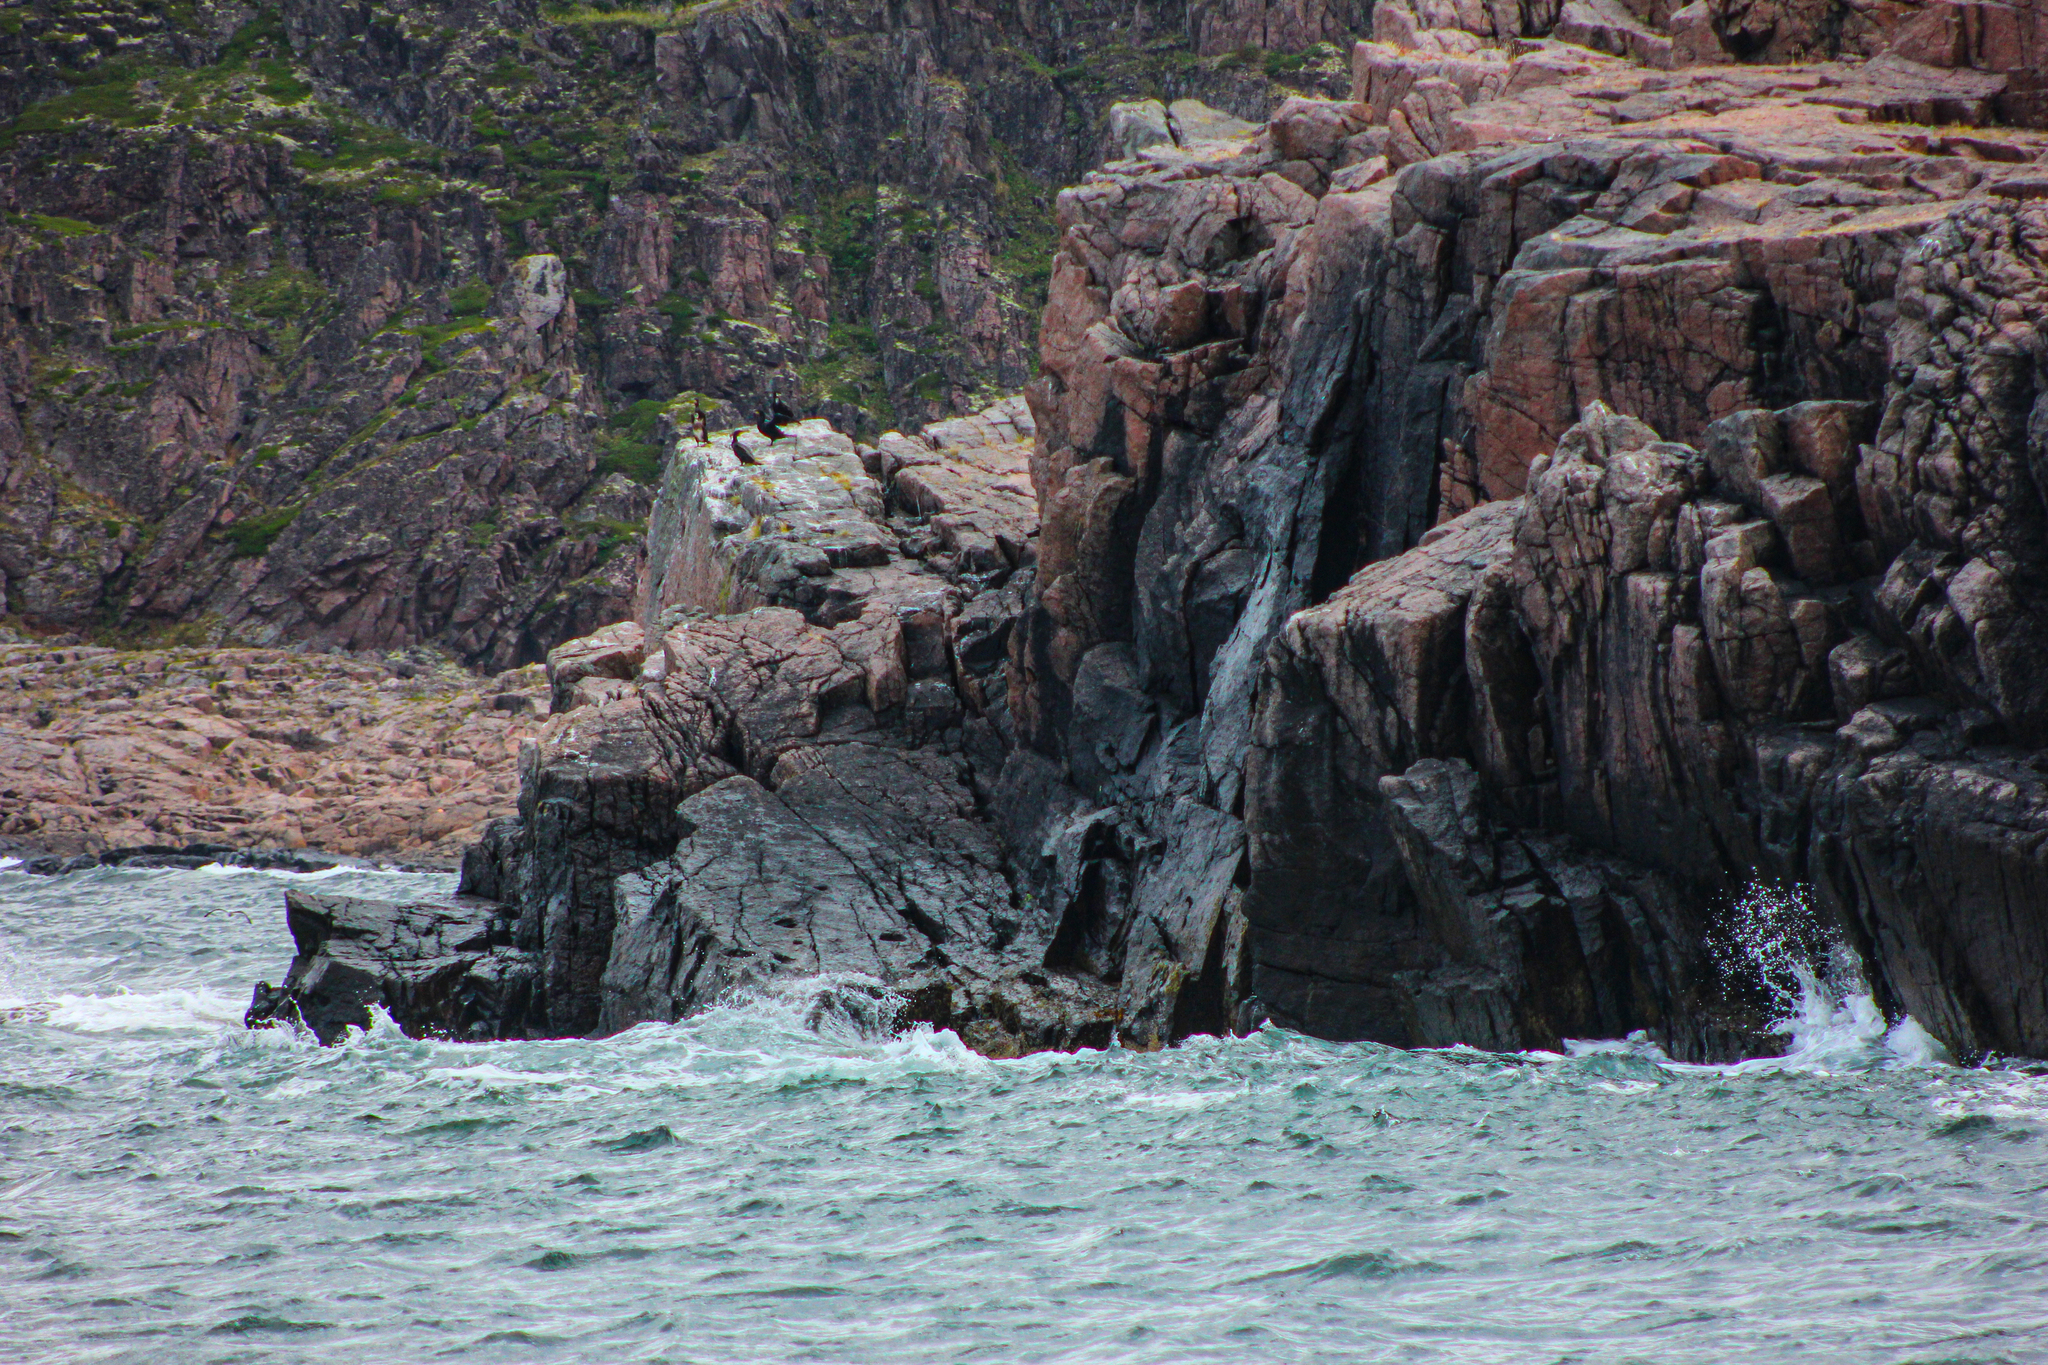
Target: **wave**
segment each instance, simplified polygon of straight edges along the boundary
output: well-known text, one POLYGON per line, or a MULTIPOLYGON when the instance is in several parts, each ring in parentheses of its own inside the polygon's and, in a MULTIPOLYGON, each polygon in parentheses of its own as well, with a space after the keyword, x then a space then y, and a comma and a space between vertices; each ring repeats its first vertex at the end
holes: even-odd
POLYGON ((109 995, 60 994, 43 1001, 0 1002, 0 1006, 34 1021, 77 1033, 198 1032, 214 1033, 231 1026, 239 1031, 248 1000, 235 994, 201 987, 145 992, 119 992, 109 995))
MULTIPOLYGON (((504 1091, 623 1090, 756 1082, 797 1089, 943 1073, 1005 1074, 1022 1080, 1068 1067, 1149 1065, 1119 1048, 1096 1054, 1042 1053, 1001 1062, 981 1057, 950 1030, 894 1028, 903 1000, 878 980, 852 972, 760 984, 680 1023, 646 1023, 606 1039, 523 1040, 481 1044, 410 1038, 381 1015, 369 1031, 352 1031, 345 1048, 381 1051, 425 1084, 504 1091)), ((1756 889, 1738 906, 1728 947, 1781 1003, 1778 1031, 1787 1039, 1784 1055, 1707 1067, 1677 1063, 1644 1034, 1609 1040, 1568 1040, 1560 1053, 1521 1053, 1527 1062, 1576 1062, 1596 1083, 1631 1089, 1654 1087, 1684 1072, 1855 1071, 1948 1064, 1941 1045, 1911 1018, 1887 1019, 1875 1002, 1854 955, 1814 934, 1809 911, 1798 898, 1756 889)), ((143 990, 59 992, 58 981, 29 982, 25 967, 0 950, 0 1013, 76 1033, 217 1035, 222 1046, 312 1045, 285 1029, 252 1039, 240 1026, 246 999, 239 982, 221 988, 179 981, 143 990)), ((1281 1046, 1357 1063, 1388 1064, 1388 1050, 1372 1044, 1323 1044, 1269 1027, 1245 1039, 1192 1039, 1172 1052, 1191 1058, 1214 1049, 1281 1046)), ((155 877, 330 879, 368 874, 416 878, 421 874, 346 864, 312 873, 212 865, 191 871, 153 871, 155 877)), ((1215 1099, 1205 1093, 1148 1098, 1147 1106, 1195 1109, 1215 1099)))
POLYGON ((1524 1053, 1540 1061, 1631 1057, 1660 1071, 1737 1075, 1794 1071, 1825 1073, 1955 1065, 1951 1053, 1909 1014, 1890 1019, 1876 1003, 1860 957, 1825 926, 1802 891, 1758 884, 1747 889, 1710 945, 1725 972, 1757 983, 1780 1012, 1770 1031, 1789 1040, 1782 1055, 1718 1064, 1677 1063, 1641 1031, 1619 1040, 1567 1040, 1565 1053, 1524 1053))
POLYGON ((452 874, 423 873, 419 871, 374 864, 342 862, 332 867, 310 871, 301 869, 252 867, 214 862, 189 870, 195 875, 214 877, 250 876, 280 878, 296 881, 324 880, 347 876, 377 876, 414 877, 452 874))
POLYGON ((1790 1040, 1783 1056, 1735 1063, 1731 1070, 1857 1071, 1885 1067, 1945 1065, 1954 1063, 1946 1049, 1909 1015, 1890 1020, 1876 1004, 1861 957, 1820 916, 1803 890, 1759 885, 1748 887, 1714 945, 1725 967, 1738 972, 1747 966, 1780 1010, 1772 1031, 1790 1040))

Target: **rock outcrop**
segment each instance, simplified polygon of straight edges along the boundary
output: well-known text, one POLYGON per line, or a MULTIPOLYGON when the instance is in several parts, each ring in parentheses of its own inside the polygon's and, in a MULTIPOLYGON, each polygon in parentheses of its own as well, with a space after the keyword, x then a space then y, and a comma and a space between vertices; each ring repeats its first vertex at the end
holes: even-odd
POLYGON ((2016 661, 2033 658, 2023 524, 2041 497, 2017 472, 2036 458, 2038 227, 2044 137, 2000 124, 2010 73, 1940 70, 1892 56, 1792 70, 1704 64, 1669 71, 1555 42, 1399 23, 1387 5, 1354 57, 1356 104, 1291 102, 1249 148, 1205 153, 1154 145, 1066 193, 1035 406, 1043 545, 1037 594, 1016 627, 1012 701, 1020 743, 1140 831, 1128 847, 1103 847, 1096 875, 1131 890, 1111 921, 1131 922, 1152 881, 1201 875, 1184 812, 1243 831, 1228 984, 1234 1017, 1391 1042, 1553 1046, 1564 1036, 1646 1029, 1679 1056, 1715 1057, 1768 1048, 1763 1004, 1709 952, 1722 912, 1755 879, 1805 885, 1834 930, 1861 948, 1888 1009, 1913 1012, 1960 1054, 2044 1051, 2036 965, 2048 958, 2036 738, 2016 661), (1872 773, 1838 725, 1918 750, 1872 773))
POLYGON ((539 666, 481 678, 436 656, 343 657, 250 649, 118 650, 110 647, 16 641, 0 644, 0 841, 60 857, 101 857, 153 847, 149 856, 221 860, 233 849, 304 849, 452 866, 490 821, 511 813, 517 789, 519 746, 537 731, 548 703, 539 666))
POLYGON ((1020 401, 863 447, 819 422, 799 423, 773 442, 753 431, 676 437, 650 525, 640 618, 555 650, 550 660, 555 712, 525 761, 519 817, 494 828, 465 863, 464 891, 507 905, 515 944, 540 964, 533 1018, 555 1033, 611 1032, 646 1020, 673 1020, 733 991, 781 977, 853 972, 886 984, 907 1000, 905 1016, 950 1027, 991 1053, 1107 1043, 1115 1023, 1113 991, 1101 981, 1047 970, 1064 925, 1013 888, 989 809, 1007 745, 1005 638, 1037 561, 1037 517, 1029 492, 1030 415, 1020 401))
POLYGON ((394 902, 326 895, 294 888, 286 893, 287 918, 297 952, 280 987, 259 982, 245 1022, 251 1027, 297 1024, 311 1030, 322 1043, 340 1042, 350 1028, 369 1030, 374 1008, 403 1019, 414 1033, 472 1041, 524 1036, 537 976, 531 956, 509 946, 510 928, 495 905, 459 898, 426 902, 394 902))
POLYGON ((1712 1060, 1772 1049, 1769 1003, 1718 947, 1734 899, 1759 882, 1789 888, 1862 957, 1885 1008, 1914 1015, 1959 1056, 2048 1053, 2048 693, 2041 690, 2048 461, 2048 147, 2026 63, 2036 12, 2002 15, 1997 40, 1948 38, 1941 7, 1874 9, 1833 25, 1789 8, 1457 7, 1382 0, 1354 57, 1353 101, 1290 99, 1252 136, 1191 137, 1137 105, 1111 125, 1118 159, 1065 193, 1029 413, 1004 416, 1036 502, 1035 537, 1012 500, 981 495, 1002 460, 881 441, 872 453, 812 428, 770 448, 676 439, 652 525, 638 621, 555 653, 556 716, 523 774, 521 810, 472 851, 464 891, 503 904, 544 983, 546 1029, 574 1033, 675 1016, 781 972, 861 971, 990 1052, 1116 1037, 1136 1047, 1269 1021, 1331 1037, 1515 1049, 1643 1030, 1677 1057, 1712 1060))

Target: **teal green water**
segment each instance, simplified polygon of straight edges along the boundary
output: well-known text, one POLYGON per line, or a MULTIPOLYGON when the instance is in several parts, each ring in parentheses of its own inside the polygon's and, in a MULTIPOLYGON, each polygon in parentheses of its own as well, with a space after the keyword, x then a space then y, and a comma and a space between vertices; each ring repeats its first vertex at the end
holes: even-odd
MULTIPOLYGON (((1674 1068, 1639 1044, 1525 1058, 1333 1045, 1275 1031, 1144 1055, 1114 1052, 987 1062, 946 1034, 868 1037, 825 984, 608 1040, 469 1046, 412 1041, 385 1027, 335 1050, 237 1025, 254 978, 276 979, 288 957, 278 874, 102 871, 51 880, 0 871, 0 1362, 822 1361, 2011 1362, 2048 1359, 2048 1078, 1921 1064, 1856 1000, 1808 1018, 1791 1059, 1732 1068, 1674 1068)), ((445 879, 350 871, 320 885, 370 894, 446 886, 445 879)))

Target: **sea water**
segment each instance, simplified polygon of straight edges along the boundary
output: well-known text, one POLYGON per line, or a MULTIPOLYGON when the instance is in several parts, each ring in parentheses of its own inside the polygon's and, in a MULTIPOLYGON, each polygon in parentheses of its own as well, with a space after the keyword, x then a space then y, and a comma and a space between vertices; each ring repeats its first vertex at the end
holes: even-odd
MULTIPOLYGON (((386 1024, 327 1050, 287 1030, 245 1032, 238 1023, 253 979, 277 979, 289 955, 277 872, 101 870, 52 879, 0 871, 0 1361, 1185 1362, 1982 1362, 2048 1360, 2048 1078, 2023 1070, 1958 1070, 1926 1038, 1810 969, 1788 1009, 1790 1055, 1728 1067, 1675 1066, 1644 1041, 1584 1042, 1557 1056, 1335 1045, 1275 1030, 1144 1054, 1118 1050, 990 1062, 945 1033, 877 1034, 829 981, 603 1040, 466 1045, 411 1040, 386 1024)), ((447 888, 443 877, 342 869, 315 877, 329 891, 388 896, 447 888)))

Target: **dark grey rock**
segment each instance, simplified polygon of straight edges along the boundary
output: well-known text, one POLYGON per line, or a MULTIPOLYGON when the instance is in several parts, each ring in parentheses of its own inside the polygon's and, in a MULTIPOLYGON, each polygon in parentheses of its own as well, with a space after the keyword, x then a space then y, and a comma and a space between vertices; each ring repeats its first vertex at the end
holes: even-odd
POLYGON ((511 946, 511 922, 497 903, 461 896, 429 901, 397 902, 321 894, 294 888, 286 892, 286 910, 297 953, 280 987, 259 983, 244 1021, 250 1028, 295 1022, 311 1030, 324 1045, 339 1041, 349 1028, 370 1029, 372 1006, 384 1009, 408 1034, 470 1040, 517 1038, 544 1031, 534 1008, 542 977, 533 956, 511 946))

